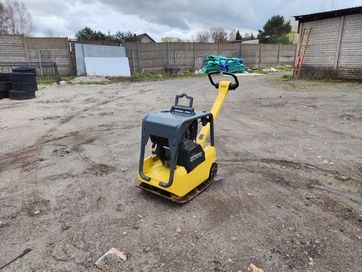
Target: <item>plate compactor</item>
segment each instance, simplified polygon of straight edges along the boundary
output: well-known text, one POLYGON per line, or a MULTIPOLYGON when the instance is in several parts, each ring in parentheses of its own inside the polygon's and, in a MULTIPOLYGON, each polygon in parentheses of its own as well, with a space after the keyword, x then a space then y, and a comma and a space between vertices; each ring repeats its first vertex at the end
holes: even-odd
POLYGON ((213 77, 220 72, 213 72, 208 74, 208 78, 213 86, 218 89, 218 95, 210 112, 206 111, 198 111, 193 109, 193 98, 184 93, 180 95, 176 95, 175 103, 170 110, 162 110, 158 112, 153 112, 144 117, 142 124, 142 129, 141 146, 138 179, 140 183, 136 186, 142 189, 163 197, 175 202, 182 203, 188 202, 211 185, 217 172, 216 154, 214 130, 214 122, 225 101, 228 94, 229 90, 235 90, 239 85, 237 77, 233 74, 227 73, 221 73, 234 78, 234 82, 226 81, 214 82, 213 77), (152 145, 152 155, 145 159, 145 148, 150 138, 152 145), (188 105, 183 105, 178 102, 183 98, 188 99, 188 105), (198 133, 198 125, 200 122, 202 126, 198 133))

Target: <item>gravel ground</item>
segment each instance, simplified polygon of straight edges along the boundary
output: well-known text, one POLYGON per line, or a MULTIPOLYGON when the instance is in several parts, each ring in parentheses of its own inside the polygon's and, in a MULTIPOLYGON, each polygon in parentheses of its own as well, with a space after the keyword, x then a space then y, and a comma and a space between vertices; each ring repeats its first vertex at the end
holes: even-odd
POLYGON ((362 271, 362 84, 352 83, 297 81, 280 81, 278 75, 241 77, 241 88, 231 93, 216 123, 216 142, 218 154, 219 176, 223 178, 187 205, 178 206, 135 189, 139 150, 141 118, 151 110, 171 107, 175 94, 186 92, 194 97, 195 109, 210 109, 217 92, 205 78, 178 79, 166 81, 101 85, 74 85, 42 87, 37 93, 37 98, 29 101, 12 101, 5 99, 0 101, 0 266, 19 255, 26 247, 33 250, 7 267, 2 271, 100 271, 93 263, 112 247, 126 252, 127 260, 119 263, 109 271, 247 271, 251 263, 266 271, 362 271))

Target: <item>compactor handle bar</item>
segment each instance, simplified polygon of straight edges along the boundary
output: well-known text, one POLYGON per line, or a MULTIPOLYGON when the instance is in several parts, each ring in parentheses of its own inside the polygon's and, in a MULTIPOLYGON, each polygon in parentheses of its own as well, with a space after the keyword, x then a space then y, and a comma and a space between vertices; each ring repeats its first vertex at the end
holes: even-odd
POLYGON ((234 83, 230 83, 229 88, 229 90, 235 90, 239 85, 238 79, 237 78, 234 74, 226 72, 210 72, 209 74, 208 72, 208 77, 212 85, 216 88, 220 87, 219 86, 219 82, 215 83, 212 78, 212 75, 219 74, 221 74, 233 77, 235 82, 234 83))
POLYGON ((173 112, 179 112, 191 114, 193 115, 194 114, 193 103, 193 97, 186 94, 187 93, 183 93, 179 95, 176 95, 175 100, 175 104, 172 106, 170 111, 173 112), (188 106, 184 106, 180 104, 179 103, 179 99, 184 97, 188 100, 189 104, 188 106))

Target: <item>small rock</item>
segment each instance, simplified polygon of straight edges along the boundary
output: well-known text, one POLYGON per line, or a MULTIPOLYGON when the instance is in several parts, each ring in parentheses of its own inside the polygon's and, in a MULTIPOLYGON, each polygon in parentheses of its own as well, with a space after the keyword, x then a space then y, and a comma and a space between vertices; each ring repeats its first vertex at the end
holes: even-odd
POLYGON ((15 213, 13 214, 12 214, 7 218, 9 219, 13 219, 17 217, 17 214, 15 213))
POLYGON ((125 231, 121 234, 126 235, 128 233, 125 231))
POLYGON ((133 224, 133 229, 137 229, 135 230, 139 229, 139 226, 135 224, 134 226, 133 224))
POLYGON ((251 263, 248 270, 252 272, 264 272, 264 270, 260 268, 259 268, 253 264, 251 263))
POLYGON ((126 167, 125 168, 121 168, 121 171, 124 172, 129 169, 126 167))
POLYGON ((229 238, 234 241, 239 239, 237 238, 239 237, 232 236, 229 238))
POLYGON ((70 228, 70 226, 66 224, 63 224, 61 228, 63 229, 61 230, 66 230, 70 228))
POLYGON ((146 253, 147 253, 152 249, 150 247, 146 247, 142 249, 144 250, 143 251, 146 253))
POLYGON ((276 205, 276 207, 281 208, 283 207, 280 205, 276 205))
POLYGON ((178 227, 176 229, 176 233, 181 233, 182 231, 182 229, 178 227))
POLYGON ((120 251, 120 250, 116 248, 112 248, 108 251, 96 261, 95 265, 101 270, 105 272, 112 271, 120 271, 120 266, 123 262, 127 261, 127 255, 124 251, 120 251))
POLYGON ((248 196, 255 196, 255 195, 251 193, 247 193, 248 196))
POLYGON ((341 181, 346 181, 350 180, 350 177, 342 175, 343 176, 337 176, 336 178, 341 181))
POLYGON ((35 215, 39 214, 40 212, 40 210, 36 210, 32 213, 35 215))

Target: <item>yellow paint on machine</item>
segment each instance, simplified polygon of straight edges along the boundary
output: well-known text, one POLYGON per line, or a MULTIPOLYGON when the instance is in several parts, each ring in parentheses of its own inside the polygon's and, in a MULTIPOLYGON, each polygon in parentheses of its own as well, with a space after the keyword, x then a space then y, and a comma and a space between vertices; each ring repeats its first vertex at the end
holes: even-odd
POLYGON ((160 159, 155 156, 151 156, 147 157, 144 161, 144 174, 152 178, 150 181, 144 181, 138 174, 138 180, 145 183, 158 188, 164 191, 170 192, 170 193, 179 197, 185 196, 188 193, 209 178, 209 174, 211 166, 216 160, 216 151, 215 147, 208 146, 204 148, 205 154, 205 161, 199 165, 189 173, 187 173, 185 168, 181 166, 177 166, 175 170, 174 178, 174 182, 170 187, 166 188, 159 185, 159 183, 163 181, 168 180, 170 173, 170 169, 164 166, 163 165, 160 159))
MULTIPOLYGON (((168 180, 170 175, 170 168, 164 166, 159 158, 155 156, 149 156, 144 161, 143 170, 145 175, 151 178, 150 182, 145 180, 138 174, 138 180, 142 183, 149 185, 170 193, 178 197, 182 197, 186 195, 191 191, 207 180, 208 180, 212 164, 216 161, 216 148, 209 145, 205 146, 207 140, 210 133, 210 125, 209 123, 202 128, 197 138, 197 143, 203 147, 205 154, 205 160, 188 174, 186 170, 183 166, 176 166, 173 182, 170 187, 163 187, 159 185, 160 182, 164 182, 168 180)), ((221 109, 229 92, 230 81, 219 81, 218 95, 210 112, 212 113, 214 120, 215 120, 221 109)))

